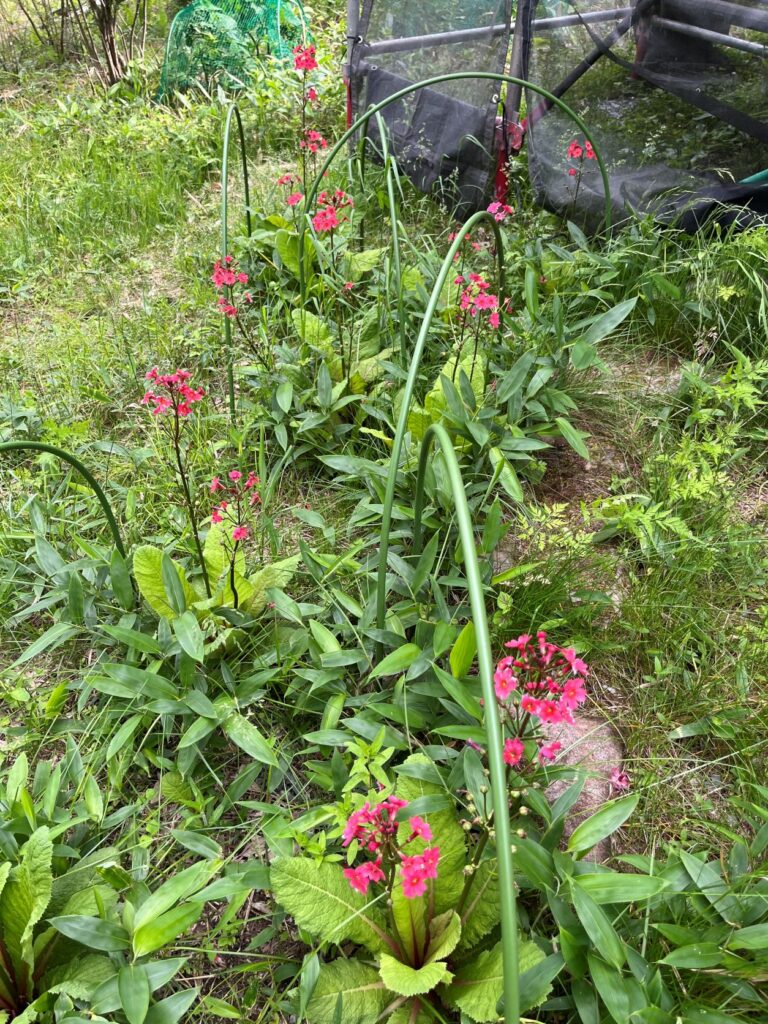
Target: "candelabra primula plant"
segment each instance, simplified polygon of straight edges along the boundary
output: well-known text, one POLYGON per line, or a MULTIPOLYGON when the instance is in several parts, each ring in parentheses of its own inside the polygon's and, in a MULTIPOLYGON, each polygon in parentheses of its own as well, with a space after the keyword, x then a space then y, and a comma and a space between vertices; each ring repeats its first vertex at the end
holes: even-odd
MULTIPOLYGON (((437 771, 426 755, 414 754, 400 768, 395 792, 372 794, 340 826, 342 850, 346 852, 346 867, 330 858, 291 857, 277 860, 270 871, 274 896, 300 928, 322 944, 356 944, 359 953, 323 963, 305 1013, 310 1024, 329 1024, 340 1018, 347 1024, 367 1024, 386 1019, 399 1024, 441 1019, 459 1010, 468 1021, 495 1021, 502 990, 502 947, 498 937, 500 899, 490 825, 459 822, 454 803, 441 786, 428 780, 437 771)), ((543 961, 546 956, 534 942, 524 937, 520 942, 519 967, 521 975, 543 961)), ((525 988, 528 1007, 544 1000, 549 990, 549 978, 525 988)))
POLYGON ((172 453, 171 462, 181 488, 182 502, 186 510, 204 592, 188 577, 184 567, 159 548, 140 544, 133 556, 134 575, 142 596, 156 614, 171 621, 189 612, 200 622, 210 625, 213 633, 220 634, 220 626, 229 631, 225 620, 218 621, 216 609, 235 608, 247 615, 256 616, 267 606, 267 589, 286 585, 294 574, 299 558, 295 556, 261 567, 254 573, 248 573, 243 544, 252 535, 253 525, 249 520, 260 504, 259 480, 255 473, 232 469, 223 478, 214 477, 209 486, 210 493, 218 499, 211 512, 211 524, 203 542, 195 487, 187 461, 189 442, 185 434, 196 404, 203 401, 205 392, 192 386, 190 373, 184 369, 164 375, 155 367, 145 375, 151 386, 142 399, 156 417, 161 435, 166 437, 172 453))

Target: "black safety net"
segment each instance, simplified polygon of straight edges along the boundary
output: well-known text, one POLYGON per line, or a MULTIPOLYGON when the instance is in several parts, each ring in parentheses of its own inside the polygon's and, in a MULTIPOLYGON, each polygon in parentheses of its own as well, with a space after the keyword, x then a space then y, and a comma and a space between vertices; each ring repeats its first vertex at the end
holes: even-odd
MULTIPOLYGON (((351 80, 353 113, 358 114, 410 84, 442 74, 463 71, 503 72, 508 47, 511 0, 444 0, 440 3, 397 0, 388 3, 364 0, 359 25, 359 40, 353 51, 351 80)), ((441 84, 406 96, 381 111, 389 144, 401 168, 423 192, 439 192, 458 210, 476 210, 490 199, 495 163, 495 132, 500 84, 478 78, 441 84)), ((382 145, 376 120, 370 121, 367 134, 374 151, 381 153, 382 145)))
MULTIPOLYGON (((697 226, 722 204, 736 204, 728 217, 747 220, 768 210, 768 0, 640 0, 622 4, 603 0, 520 0, 518 13, 525 27, 526 77, 557 95, 585 120, 607 165, 615 220, 630 211, 654 211, 661 219, 682 219, 684 226, 697 226)), ((590 227, 598 227, 604 212, 604 188, 595 157, 568 117, 530 91, 527 97, 528 153, 531 178, 537 198, 549 207, 590 227)))

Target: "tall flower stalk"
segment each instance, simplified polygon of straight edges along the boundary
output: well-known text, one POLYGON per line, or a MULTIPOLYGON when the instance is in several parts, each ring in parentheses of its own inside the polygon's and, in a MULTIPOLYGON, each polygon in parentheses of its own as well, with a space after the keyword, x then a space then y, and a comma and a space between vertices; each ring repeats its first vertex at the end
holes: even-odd
POLYGON ((258 490, 259 478, 252 470, 244 480, 244 474, 239 470, 235 469, 228 472, 226 483, 218 476, 214 476, 210 485, 210 493, 222 495, 211 513, 211 523, 217 525, 226 523, 228 528, 223 535, 223 544, 228 557, 229 565, 228 575, 234 609, 239 607, 239 596, 236 585, 236 564, 240 545, 251 536, 251 529, 244 523, 248 512, 262 501, 258 490))
POLYGON ((173 466, 181 487, 182 499, 186 511, 207 596, 212 597, 209 579, 199 535, 197 510, 192 491, 182 438, 185 423, 193 411, 193 406, 205 397, 204 389, 195 389, 191 384, 191 375, 189 371, 178 368, 174 374, 161 374, 156 366, 144 375, 158 390, 148 389, 141 400, 143 404, 151 407, 151 411, 166 432, 173 452, 173 466))

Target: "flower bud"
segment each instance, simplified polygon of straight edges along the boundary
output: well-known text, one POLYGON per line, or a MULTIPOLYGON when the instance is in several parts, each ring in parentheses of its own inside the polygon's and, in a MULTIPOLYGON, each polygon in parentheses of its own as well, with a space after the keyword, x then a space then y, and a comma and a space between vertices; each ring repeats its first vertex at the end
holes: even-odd
POLYGON ((528 807, 524 805, 521 805, 519 809, 519 813, 523 816, 524 816, 528 815, 529 811, 528 807))
POLYGON ((520 828, 521 829, 516 830, 516 834, 519 838, 523 839, 526 838, 526 832, 524 829, 520 828))

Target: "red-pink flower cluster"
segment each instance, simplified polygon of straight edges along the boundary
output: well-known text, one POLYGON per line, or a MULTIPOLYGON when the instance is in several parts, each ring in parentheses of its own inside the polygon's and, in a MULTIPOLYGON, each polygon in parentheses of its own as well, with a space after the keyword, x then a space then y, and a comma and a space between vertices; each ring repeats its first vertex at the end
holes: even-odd
MULTIPOLYGON (((544 724, 573 724, 573 713, 586 699, 585 678, 588 673, 588 667, 572 648, 562 648, 547 641, 547 634, 540 630, 534 639, 528 633, 506 643, 506 647, 516 653, 504 657, 497 664, 494 676, 494 686, 497 699, 503 707, 516 695, 516 720, 520 733, 524 734, 528 720, 535 719, 544 724)), ((505 741, 503 753, 505 763, 514 767, 522 761, 525 752, 523 740, 519 736, 505 741)), ((538 754, 540 763, 554 760, 562 745, 558 741, 540 747, 538 754)))
POLYGON ((376 855, 373 861, 366 861, 357 866, 344 868, 344 874, 352 887, 363 894, 367 893, 369 884, 386 880, 388 866, 400 865, 404 895, 409 899, 425 894, 427 880, 436 878, 440 853, 439 847, 425 847, 420 854, 410 855, 403 853, 399 846, 406 846, 417 838, 429 843, 433 839, 431 827, 424 819, 416 815, 409 818, 410 833, 404 843, 398 843, 399 823, 397 819, 398 812, 407 806, 407 801, 391 796, 374 806, 367 802, 349 817, 343 833, 343 847, 356 842, 365 850, 376 855))
POLYGON ((316 232, 332 231, 339 227, 345 218, 340 215, 345 208, 354 206, 353 201, 343 190, 337 190, 331 194, 325 191, 321 192, 317 198, 319 208, 311 220, 316 232))
POLYGON ((310 153, 317 154, 320 149, 327 149, 328 143, 321 133, 313 129, 304 129, 304 137, 299 143, 300 149, 307 149, 310 153))
MULTIPOLYGON (((596 159, 596 154, 592 145, 587 139, 583 146, 576 140, 572 140, 568 148, 567 153, 568 159, 578 160, 581 164, 585 158, 589 160, 596 159)), ((569 167, 568 173, 571 177, 578 175, 578 169, 574 167, 569 167)))
POLYGON ((458 275, 454 280, 454 284, 460 286, 464 285, 459 297, 459 303, 461 310, 467 313, 472 317, 476 317, 479 312, 487 312, 490 326, 498 328, 500 324, 499 301, 497 295, 489 293, 490 285, 481 275, 470 272, 467 279, 462 275, 458 275))
MULTIPOLYGON (((217 290, 225 292, 217 298, 217 305, 221 313, 230 318, 236 318, 239 311, 233 302, 233 288, 235 284, 244 285, 248 283, 248 276, 245 272, 238 270, 236 261, 231 255, 227 255, 223 260, 216 260, 211 279, 217 290)), ((249 303, 253 300, 250 292, 244 291, 241 296, 244 302, 249 303)))
POLYGON ((224 492, 227 496, 212 508, 211 523, 218 524, 228 520, 232 526, 232 539, 235 543, 248 539, 251 530, 241 522, 245 510, 261 502, 261 498, 258 490, 259 478, 252 470, 244 480, 241 470, 231 470, 227 475, 228 484, 217 475, 212 478, 209 489, 212 494, 224 492))
POLYGON ((205 392, 201 389, 195 389, 187 382, 191 380, 191 375, 189 371, 178 369, 174 374, 161 374, 156 366, 145 374, 145 379, 164 389, 160 394, 148 389, 140 402, 146 405, 151 405, 153 415, 159 415, 170 412, 180 417, 187 417, 192 411, 192 405, 205 397, 205 392))
POLYGON ((515 212, 512 207, 498 201, 494 201, 487 207, 487 211, 492 214, 497 222, 503 222, 507 216, 511 215, 515 212))
MULTIPOLYGON (((289 188, 301 180, 288 172, 277 179, 277 185, 289 188)), ((304 197, 302 191, 292 191, 287 196, 285 200, 286 204, 292 207, 298 205, 304 197)))
POLYGON ((316 50, 313 45, 305 47, 298 45, 293 48, 294 64, 294 69, 304 72, 309 72, 318 68, 318 64, 315 58, 316 50))

